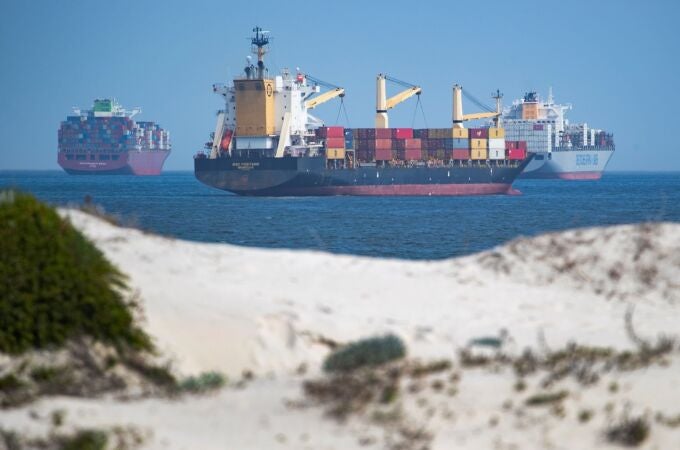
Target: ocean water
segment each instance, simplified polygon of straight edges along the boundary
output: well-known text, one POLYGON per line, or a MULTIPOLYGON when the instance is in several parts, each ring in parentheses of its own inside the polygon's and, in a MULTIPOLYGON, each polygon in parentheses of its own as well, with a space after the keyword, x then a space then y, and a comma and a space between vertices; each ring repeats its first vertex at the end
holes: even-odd
POLYGON ((305 198, 260 198, 240 197, 204 186, 195 179, 192 172, 169 172, 157 177, 111 176, 70 176, 61 171, 0 171, 0 187, 17 187, 57 206, 81 204, 88 195, 107 212, 120 218, 123 223, 165 235, 191 240, 273 248, 314 249, 338 253, 413 259, 438 259, 468 254, 493 247, 518 237, 571 228, 653 221, 680 221, 680 173, 606 173, 601 181, 519 180, 513 185, 523 193, 515 196, 445 197, 327 197, 305 198))

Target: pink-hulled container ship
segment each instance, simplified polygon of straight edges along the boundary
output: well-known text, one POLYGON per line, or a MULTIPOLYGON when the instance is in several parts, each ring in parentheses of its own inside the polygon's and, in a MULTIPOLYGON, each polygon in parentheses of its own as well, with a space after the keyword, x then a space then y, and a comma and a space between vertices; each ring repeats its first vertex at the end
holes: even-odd
POLYGON ((96 99, 92 109, 83 111, 76 108, 74 114, 61 123, 58 133, 58 163, 68 174, 118 174, 141 175, 159 175, 171 149, 169 133, 153 122, 133 120, 133 116, 141 112, 139 108, 128 111, 124 109, 112 99, 96 99))

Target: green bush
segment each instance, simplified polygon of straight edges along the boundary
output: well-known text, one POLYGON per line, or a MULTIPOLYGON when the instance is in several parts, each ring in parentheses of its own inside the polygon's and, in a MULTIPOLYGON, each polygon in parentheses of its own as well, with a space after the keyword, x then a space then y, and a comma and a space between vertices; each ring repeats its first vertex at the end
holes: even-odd
POLYGON ((360 340, 342 347, 332 353, 326 358, 323 368, 325 372, 347 372, 365 366, 375 366, 404 357, 406 353, 405 345, 399 337, 392 335, 388 335, 383 337, 376 337, 360 340))
POLYGON ((217 372, 206 372, 199 375, 186 378, 179 384, 179 388, 181 391, 195 393, 202 393, 218 389, 225 385, 226 379, 223 375, 217 372))
POLYGON ((108 439, 107 435, 105 432, 97 430, 80 430, 74 436, 63 438, 59 445, 60 450, 105 450, 107 445, 108 439))
POLYGON ((61 218, 55 210, 43 204, 30 195, 11 191, 1 191, 0 199, 0 352, 18 354, 32 348, 40 348, 63 345, 68 339, 85 335, 120 348, 130 348, 136 350, 152 350, 148 336, 133 324, 132 304, 125 301, 126 279, 105 257, 102 253, 67 221, 61 218))
POLYGON ((613 443, 625 446, 632 447, 638 446, 644 442, 648 437, 650 433, 650 426, 647 420, 643 417, 630 417, 624 416, 620 421, 611 425, 606 431, 606 436, 609 441, 613 443))

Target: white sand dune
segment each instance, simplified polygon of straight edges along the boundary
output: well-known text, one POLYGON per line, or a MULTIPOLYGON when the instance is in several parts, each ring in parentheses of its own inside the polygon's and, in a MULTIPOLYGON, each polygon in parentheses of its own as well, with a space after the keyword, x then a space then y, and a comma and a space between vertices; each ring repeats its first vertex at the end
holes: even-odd
MULTIPOLYGON (((625 349, 633 346, 624 329, 624 313, 634 304, 636 332, 651 337, 678 332, 680 305, 680 224, 631 225, 578 230, 517 240, 496 249, 462 258, 432 262, 388 260, 304 251, 250 249, 230 245, 187 242, 117 227, 76 210, 61 211, 129 276, 130 285, 139 293, 145 316, 144 325, 178 373, 186 375, 217 369, 235 380, 246 370, 255 373, 256 380, 243 389, 226 388, 215 396, 176 401, 153 399, 123 403, 110 400, 46 399, 33 406, 0 413, 2 425, 37 433, 46 431, 48 412, 57 408, 69 410, 70 425, 108 425, 132 423, 154 432, 147 448, 292 448, 339 449, 362 448, 356 437, 381 433, 380 429, 358 422, 340 425, 324 417, 318 408, 299 410, 284 407, 284 400, 301 397, 299 366, 305 363, 313 377, 328 351, 324 338, 342 342, 391 331, 404 339, 413 358, 451 358, 474 337, 497 335, 504 329, 510 334, 509 352, 537 346, 539 334, 554 349, 571 342, 625 349), (28 410, 35 410, 44 419, 30 420, 28 410)), ((575 416, 587 403, 599 411, 609 401, 618 409, 628 401, 641 412, 680 414, 680 360, 673 359, 668 366, 616 376, 623 388, 616 398, 603 387, 580 392, 565 404, 567 418, 560 420, 547 414, 523 417, 508 414, 490 429, 489 421, 512 396, 513 377, 484 372, 466 373, 455 398, 429 397, 425 400, 437 410, 451 409, 455 418, 448 422, 435 414, 428 424, 435 436, 431 448, 598 448, 605 445, 598 430, 607 425, 603 413, 587 424, 579 424, 575 416)), ((677 448, 680 435, 674 428, 658 426, 647 442, 650 448, 677 448)), ((405 404, 406 409, 415 411, 422 406, 405 404)))

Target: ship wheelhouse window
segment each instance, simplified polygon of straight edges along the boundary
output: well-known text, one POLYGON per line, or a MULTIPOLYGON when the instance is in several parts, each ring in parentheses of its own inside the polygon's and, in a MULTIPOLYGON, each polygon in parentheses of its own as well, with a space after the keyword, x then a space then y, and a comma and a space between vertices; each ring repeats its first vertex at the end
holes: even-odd
POLYGON ((110 155, 106 154, 102 154, 100 155, 99 156, 99 160, 108 160, 110 159, 110 155))
POLYGON ((91 160, 95 160, 95 155, 91 154, 89 159, 91 160))
POLYGON ((85 155, 80 154, 76 155, 76 160, 84 160, 86 159, 86 155, 85 155))
POLYGON ((67 160, 72 160, 74 159, 74 155, 72 154, 67 154, 66 157, 67 160))
POLYGON ((119 155, 112 155, 111 158, 113 160, 117 160, 119 159, 119 155))

